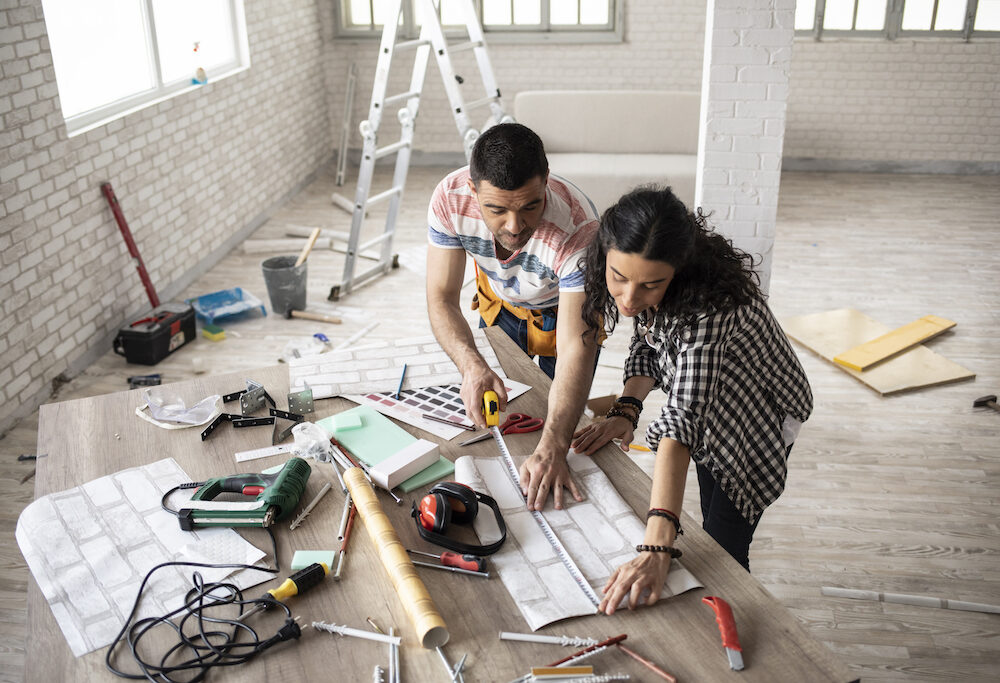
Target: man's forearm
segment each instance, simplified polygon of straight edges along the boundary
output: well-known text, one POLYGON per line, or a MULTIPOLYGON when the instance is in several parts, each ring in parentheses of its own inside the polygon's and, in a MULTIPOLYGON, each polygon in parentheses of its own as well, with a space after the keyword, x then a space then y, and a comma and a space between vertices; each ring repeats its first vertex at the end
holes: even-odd
POLYGON ((428 304, 429 320, 436 339, 464 376, 476 364, 486 365, 485 360, 477 350, 471 329, 458 307, 440 300, 436 301, 429 299, 428 304))
POLYGON ((554 452, 566 453, 587 399, 592 381, 594 362, 596 355, 596 346, 591 344, 581 345, 570 352, 559 356, 554 380, 549 393, 547 420, 539 448, 551 448, 554 452))

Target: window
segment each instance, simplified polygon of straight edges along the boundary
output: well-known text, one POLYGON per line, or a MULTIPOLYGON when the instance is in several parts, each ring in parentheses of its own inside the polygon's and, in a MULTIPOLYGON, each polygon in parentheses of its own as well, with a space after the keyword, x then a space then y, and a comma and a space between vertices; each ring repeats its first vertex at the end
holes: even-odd
POLYGON ((889 38, 927 36, 956 37, 968 40, 974 36, 997 36, 1000 31, 1000 0, 798 0, 795 14, 795 28, 798 35, 810 35, 819 40, 823 35, 844 36, 868 36, 889 38))
POLYGON ((79 133, 202 83, 249 66, 242 0, 47 0, 43 0, 43 8, 64 119, 71 134, 79 133))
MULTIPOLYGON (((622 37, 622 24, 623 0, 473 0, 473 7, 485 33, 490 34, 489 40, 555 42, 620 41, 622 37)), ((377 37, 381 35, 382 27, 394 9, 394 0, 339 0, 337 14, 338 35, 346 37, 377 37)), ((415 38, 419 36, 424 0, 402 0, 399 38, 415 38)), ((441 0, 437 12, 446 31, 450 28, 456 33, 464 32, 463 0, 441 0)))

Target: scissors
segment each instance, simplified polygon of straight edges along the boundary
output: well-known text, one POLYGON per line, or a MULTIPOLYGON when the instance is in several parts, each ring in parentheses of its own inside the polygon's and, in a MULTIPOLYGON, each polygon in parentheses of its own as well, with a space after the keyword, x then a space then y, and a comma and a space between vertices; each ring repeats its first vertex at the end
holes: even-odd
MULTIPOLYGON (((499 428, 501 434, 516 434, 533 432, 538 430, 544 425, 544 419, 540 418, 536 418, 522 413, 511 413, 499 428)), ((491 432, 487 431, 470 439, 460 443, 459 445, 464 446, 482 441, 491 437, 491 432)))

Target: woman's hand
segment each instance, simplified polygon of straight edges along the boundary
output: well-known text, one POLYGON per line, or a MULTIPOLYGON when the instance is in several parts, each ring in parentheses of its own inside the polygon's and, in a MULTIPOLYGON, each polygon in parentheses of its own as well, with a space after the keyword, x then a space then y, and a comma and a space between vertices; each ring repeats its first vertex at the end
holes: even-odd
POLYGON ((571 447, 579 454, 591 455, 610 441, 616 438, 621 438, 621 449, 627 453, 633 437, 632 423, 626 417, 616 416, 595 422, 577 431, 573 436, 571 447))
POLYGON ((615 569, 604 588, 604 596, 598 609, 612 616, 624 597, 628 595, 628 608, 633 611, 639 604, 652 605, 659 599, 669 571, 671 557, 669 553, 661 552, 642 552, 635 558, 615 569), (644 591, 649 591, 645 600, 641 600, 644 591))

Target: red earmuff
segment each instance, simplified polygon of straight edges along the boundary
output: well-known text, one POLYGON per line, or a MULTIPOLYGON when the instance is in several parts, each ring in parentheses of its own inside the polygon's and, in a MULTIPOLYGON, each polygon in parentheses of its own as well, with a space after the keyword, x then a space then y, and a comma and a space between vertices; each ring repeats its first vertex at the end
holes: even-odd
POLYGON ((444 533, 449 523, 468 524, 473 520, 478 512, 478 501, 474 491, 469 487, 456 482, 446 482, 434 486, 429 493, 421 499, 416 516, 418 522, 423 528, 436 533, 444 533))

